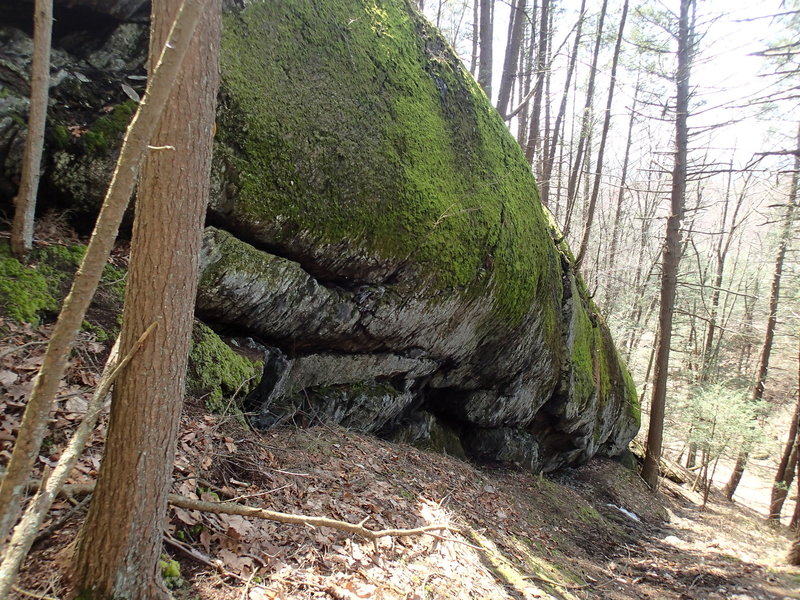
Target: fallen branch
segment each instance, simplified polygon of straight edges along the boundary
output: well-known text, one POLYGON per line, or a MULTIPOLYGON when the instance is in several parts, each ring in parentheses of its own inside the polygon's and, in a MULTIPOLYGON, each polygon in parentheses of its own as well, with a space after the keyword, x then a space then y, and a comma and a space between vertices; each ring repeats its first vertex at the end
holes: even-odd
POLYGON ((229 502, 208 502, 190 499, 176 494, 169 494, 167 503, 181 508, 221 514, 229 514, 257 518, 289 524, 306 525, 313 527, 327 527, 355 535, 371 541, 376 544, 378 539, 385 537, 406 537, 418 535, 436 535, 429 532, 446 531, 461 532, 457 528, 444 524, 436 524, 406 529, 394 529, 370 530, 364 526, 369 516, 358 523, 354 523, 323 517, 286 513, 250 507, 229 502))
POLYGON ((593 586, 589 584, 569 584, 559 583, 550 579, 534 575, 523 575, 522 579, 533 580, 564 589, 569 589, 574 590, 585 589, 593 586))
POLYGON ((84 449, 87 440, 94 428, 105 398, 118 375, 124 369, 157 326, 157 322, 153 322, 139 338, 129 353, 121 361, 118 356, 119 340, 114 344, 97 388, 88 404, 86 415, 73 435, 49 477, 38 485, 39 490, 28 505, 19 523, 15 528, 0 567, 0 598, 7 597, 20 567, 36 538, 38 530, 57 495, 61 492, 69 475, 84 449))
MULTIPOLYGON (((251 507, 231 502, 209 502, 191 499, 177 494, 168 494, 168 504, 177 507, 211 513, 236 515, 273 521, 287 524, 306 525, 312 527, 327 527, 362 537, 375 543, 382 537, 407 537, 419 535, 428 535, 440 540, 457 542, 461 541, 441 536, 433 532, 441 531, 462 532, 458 528, 445 524, 435 524, 414 528, 400 528, 377 530, 371 530, 364 526, 369 516, 358 523, 354 523, 323 517, 281 512, 251 507)), ((81 496, 94 492, 94 484, 73 484, 64 486, 60 493, 81 496)))

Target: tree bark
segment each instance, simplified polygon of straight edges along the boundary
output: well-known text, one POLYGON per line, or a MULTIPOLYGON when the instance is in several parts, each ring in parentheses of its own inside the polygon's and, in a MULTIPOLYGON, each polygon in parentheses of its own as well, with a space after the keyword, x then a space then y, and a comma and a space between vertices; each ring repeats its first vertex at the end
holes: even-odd
POLYGON ((783 506, 794 476, 794 472, 798 458, 796 448, 798 427, 800 423, 800 391, 798 391, 798 398, 796 402, 793 418, 791 422, 786 444, 779 464, 777 468, 771 495, 769 520, 779 522, 783 506))
POLYGON ((537 150, 540 145, 541 113, 545 76, 547 69, 547 50, 550 34, 548 30, 549 16, 549 0, 542 0, 540 11, 538 49, 535 64, 536 77, 534 87, 533 103, 531 108, 529 130, 525 152, 528 161, 532 166, 537 150))
MULTIPOLYGON (((771 285, 767 325, 756 378, 753 389, 752 398, 754 402, 763 399, 777 321, 777 314, 784 261, 793 233, 793 226, 798 197, 798 185, 800 181, 800 124, 797 133, 797 144, 798 152, 795 157, 789 197, 775 259, 773 276, 771 285)), ((723 491, 728 500, 732 500, 736 490, 741 480, 748 458, 747 448, 739 452, 733 472, 723 491)))
POLYGON ((585 221, 581 243, 575 259, 575 268, 579 269, 585 257, 594 218, 595 209, 599 195, 600 183, 603 167, 604 154, 610 125, 612 105, 616 81, 616 75, 624 29, 628 10, 628 0, 624 1, 613 57, 608 93, 599 149, 595 167, 595 175, 585 221))
POLYGON ((657 489, 663 437, 663 432, 673 315, 679 263, 681 234, 680 226, 684 211, 687 172, 689 80, 691 67, 691 33, 689 25, 689 10, 693 0, 681 0, 678 37, 678 64, 676 76, 676 112, 675 129, 676 133, 675 158, 672 176, 671 201, 671 211, 668 220, 663 252, 658 336, 646 452, 642 472, 643 479, 653 489, 657 489))
MULTIPOLYGON (((220 15, 220 0, 208 1, 182 71, 160 123, 154 144, 159 148, 147 157, 139 187, 121 339, 121 354, 126 354, 144 329, 155 320, 160 322, 150 343, 138 353, 137 359, 120 377, 115 388, 105 452, 91 506, 76 542, 71 584, 81 598, 145 600, 167 596, 157 572, 183 394, 197 283, 199 250, 208 194, 218 75, 220 15)), ((154 0, 152 9, 151 64, 169 35, 169 26, 181 6, 180 0, 154 0)))
POLYGON ((5 541, 11 528, 20 514, 22 496, 47 428, 47 416, 63 375, 70 350, 101 276, 134 187, 147 146, 154 132, 194 30, 198 6, 206 0, 186 0, 187 10, 175 28, 170 46, 165 47, 159 64, 149 81, 146 93, 124 139, 119 158, 91 239, 85 255, 52 333, 39 373, 28 401, 13 452, 0 486, 0 545, 5 541))
POLYGON ((34 219, 40 174, 41 157, 43 149, 47 110, 50 74, 50 55, 53 15, 53 0, 36 0, 34 11, 34 42, 31 72, 31 89, 28 128, 23 157, 20 187, 14 202, 15 210, 10 239, 11 250, 15 257, 23 261, 32 248, 34 219))
POLYGON ((492 77, 493 55, 492 47, 493 43, 493 8, 494 0, 480 0, 480 19, 479 36, 480 52, 478 68, 478 82, 484 91, 487 97, 491 102, 492 94, 492 77))
POLYGON ((477 77, 478 54, 480 29, 480 21, 479 0, 473 0, 473 26, 471 52, 469 70, 473 77, 477 77))

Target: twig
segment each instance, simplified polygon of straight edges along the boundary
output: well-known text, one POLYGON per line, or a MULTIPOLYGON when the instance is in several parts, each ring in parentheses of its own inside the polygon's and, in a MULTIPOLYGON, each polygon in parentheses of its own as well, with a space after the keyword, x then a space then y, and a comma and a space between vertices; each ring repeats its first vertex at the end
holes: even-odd
POLYGON ((40 600, 60 600, 57 598, 29 591, 15 585, 12 586, 12 590, 22 595, 40 600))
POLYGON ((523 575, 522 578, 525 579, 537 581, 550 585, 558 587, 565 589, 571 589, 573 590, 586 589, 593 586, 589 584, 583 584, 579 585, 559 583, 549 579, 535 575, 523 575))
MULTIPOLYGON (((447 531, 461 533, 461 529, 445 524, 435 524, 414 528, 400 528, 377 530, 371 530, 364 526, 369 516, 358 523, 353 523, 325 517, 280 512, 246 506, 229 502, 208 502, 192 499, 176 494, 168 494, 168 501, 170 505, 190 510, 196 510, 218 514, 228 514, 263 519, 287 524, 306 525, 312 527, 327 527, 355 535, 374 542, 383 537, 407 537, 419 535, 426 535, 447 541, 460 542, 450 538, 444 538, 434 531, 447 531)), ((94 484, 75 484, 63 486, 62 494, 82 495, 90 493, 94 490, 94 484)))
POLYGON ((54 521, 47 527, 39 532, 33 540, 33 544, 37 544, 51 535, 77 513, 87 506, 91 498, 91 494, 88 494, 79 502, 73 506, 66 512, 54 521))
POLYGON ((197 550, 188 545, 181 542, 168 534, 164 534, 163 541, 167 544, 182 551, 191 558, 213 569, 224 577, 229 577, 245 583, 247 580, 236 574, 226 570, 222 567, 221 562, 215 562, 197 550))
POLYGON ((418 535, 429 535, 433 531, 449 531, 460 532, 460 529, 444 524, 435 524, 415 528, 374 530, 367 529, 364 524, 369 517, 358 523, 353 523, 324 517, 286 513, 245 506, 228 502, 207 502, 191 499, 171 493, 168 497, 169 504, 186 509, 221 514, 229 514, 264 519, 288 524, 307 525, 313 527, 327 527, 350 533, 371 541, 375 542, 382 537, 406 537, 418 535))
POLYGON ((32 341, 26 343, 19 346, 14 347, 4 351, 5 352, 0 353, 0 359, 2 359, 26 348, 38 345, 45 345, 49 342, 45 341, 32 341))

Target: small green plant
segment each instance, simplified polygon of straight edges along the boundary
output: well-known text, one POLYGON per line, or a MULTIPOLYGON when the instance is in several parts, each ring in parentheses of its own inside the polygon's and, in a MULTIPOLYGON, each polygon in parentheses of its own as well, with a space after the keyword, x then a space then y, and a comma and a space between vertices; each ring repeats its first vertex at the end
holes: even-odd
POLYGON ((166 586, 170 589, 176 589, 182 587, 185 583, 181 576, 180 564, 175 560, 164 554, 162 554, 159 563, 159 567, 166 586))

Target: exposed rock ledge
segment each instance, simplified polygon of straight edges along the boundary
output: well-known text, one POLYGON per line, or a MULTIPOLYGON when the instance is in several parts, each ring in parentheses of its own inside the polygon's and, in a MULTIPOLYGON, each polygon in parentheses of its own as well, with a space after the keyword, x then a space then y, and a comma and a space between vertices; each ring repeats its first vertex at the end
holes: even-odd
MULTIPOLYGON (((620 454, 638 429, 639 411, 633 384, 563 244, 557 247, 527 162, 499 116, 444 41, 407 0, 252 0, 225 3, 221 87, 211 205, 197 310, 209 324, 227 329, 264 355, 264 376, 247 401, 263 427, 288 419, 321 419, 483 459, 519 462, 533 470, 552 469, 600 454, 620 454)), ((126 122, 135 107, 120 82, 142 93, 146 26, 132 22, 111 27, 106 14, 102 32, 93 31, 96 22, 72 20, 75 29, 56 39, 50 113, 42 189, 80 215, 95 211, 126 122)), ((0 85, 0 201, 10 202, 17 175, 27 105, 25 84, 30 37, 8 25, 0 29, 0 85)), ((110 18, 124 18, 143 1, 116 2, 110 18)), ((91 11, 95 0, 63 1, 91 11)))

